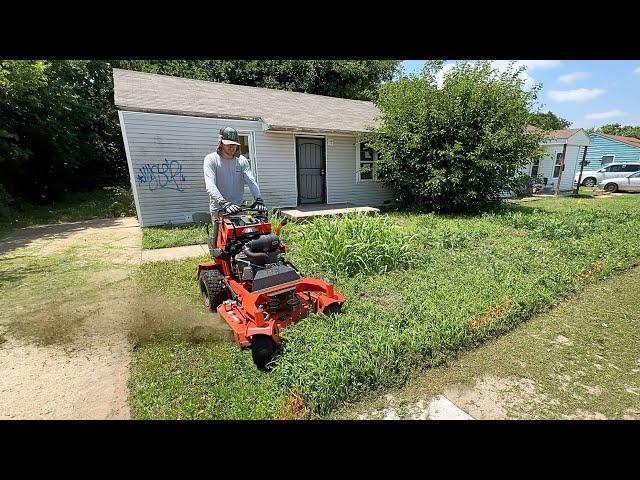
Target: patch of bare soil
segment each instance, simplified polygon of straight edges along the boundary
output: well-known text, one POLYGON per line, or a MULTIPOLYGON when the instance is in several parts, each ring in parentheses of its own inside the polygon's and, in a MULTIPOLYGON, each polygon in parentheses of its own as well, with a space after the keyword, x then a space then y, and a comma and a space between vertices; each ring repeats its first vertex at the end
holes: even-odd
POLYGON ((535 382, 525 378, 502 378, 491 375, 485 374, 472 386, 453 386, 446 389, 444 395, 456 405, 477 419, 506 419, 513 418, 513 412, 524 408, 528 410, 537 405, 542 405, 549 402, 545 395, 537 392, 535 382))
POLYGON ((27 342, 8 339, 0 350, 0 419, 128 419, 130 415, 127 403, 127 384, 129 368, 129 354, 127 341, 122 341, 90 347, 75 346, 69 349, 62 349, 56 346, 35 345, 27 342))
MULTIPOLYGON (((33 297, 4 303, 0 333, 7 340, 0 344, 0 419, 126 419, 130 416, 127 404, 127 386, 130 357, 128 337, 135 297, 131 276, 134 268, 140 261, 141 232, 135 219, 112 219, 34 227, 16 232, 0 242, 0 253, 33 255, 34 250, 40 258, 68 251, 75 253, 69 268, 80 268, 84 260, 103 263, 103 269, 94 267, 80 287, 68 288, 57 284, 48 296, 30 284, 20 286, 33 292, 33 297)), ((48 287, 44 280, 43 289, 48 287)))

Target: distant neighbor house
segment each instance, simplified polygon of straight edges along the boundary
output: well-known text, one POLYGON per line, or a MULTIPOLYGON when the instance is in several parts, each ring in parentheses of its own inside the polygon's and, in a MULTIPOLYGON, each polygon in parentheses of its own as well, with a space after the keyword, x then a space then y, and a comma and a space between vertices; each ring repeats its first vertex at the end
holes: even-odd
MULTIPOLYGON (((610 164, 640 163, 640 139, 628 137, 598 133, 590 133, 591 144, 587 150, 586 160, 588 163, 584 168, 584 172, 588 172, 597 170, 610 164)), ((581 149, 580 159, 583 153, 581 149)))
MULTIPOLYGON (((193 80, 169 76, 114 69, 114 100, 118 111, 138 217, 141 226, 187 223, 192 221, 192 213, 208 211, 209 199, 204 183, 203 162, 205 156, 216 149, 219 129, 230 125, 239 131, 242 152, 250 161, 266 205, 271 208, 295 207, 302 204, 335 204, 342 203, 376 206, 391 202, 393 195, 376 180, 375 164, 376 154, 357 142, 356 135, 374 122, 379 112, 372 102, 345 99, 270 89, 193 80)), ((247 188, 246 199, 252 199, 247 188)))
POLYGON ((529 163, 524 169, 524 173, 541 179, 543 184, 543 192, 554 192, 558 181, 560 177, 560 186, 559 191, 572 191, 575 172, 579 170, 579 163, 582 159, 582 149, 590 145, 590 138, 584 130, 580 129, 567 129, 551 131, 542 145, 545 152, 544 156, 529 163), (564 169, 561 175, 562 162, 564 155, 564 169))

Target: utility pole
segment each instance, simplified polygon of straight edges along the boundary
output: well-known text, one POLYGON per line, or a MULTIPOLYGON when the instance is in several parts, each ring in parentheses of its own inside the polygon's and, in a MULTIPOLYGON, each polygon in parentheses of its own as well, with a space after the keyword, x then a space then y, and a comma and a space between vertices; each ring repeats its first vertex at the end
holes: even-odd
POLYGON ((579 195, 579 189, 581 185, 581 181, 583 172, 583 169, 585 165, 588 146, 584 146, 584 151, 580 169, 579 177, 577 183, 576 189, 575 191, 575 195, 579 195))
MULTIPOLYGON (((567 147, 567 146, 566 142, 563 147, 562 157, 561 162, 560 169, 557 181, 557 183, 555 186, 555 196, 559 195, 561 179, 565 166, 565 159, 567 147)), ((555 158, 554 160, 554 170, 555 168, 555 158)))

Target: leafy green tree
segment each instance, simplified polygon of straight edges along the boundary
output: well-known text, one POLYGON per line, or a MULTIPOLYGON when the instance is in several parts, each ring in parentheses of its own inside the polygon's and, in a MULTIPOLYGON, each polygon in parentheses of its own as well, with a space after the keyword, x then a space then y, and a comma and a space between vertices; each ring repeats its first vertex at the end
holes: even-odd
POLYGON ((0 61, 0 166, 4 173, 0 181, 11 195, 22 197, 32 202, 45 203, 55 200, 67 191, 79 190, 120 182, 126 177, 126 165, 116 112, 112 99, 111 68, 103 61, 0 61))
POLYGON ((615 123, 616 124, 607 124, 595 129, 590 129, 589 132, 601 133, 621 136, 632 137, 640 139, 640 126, 633 126, 629 125, 623 126, 619 124, 615 123))
POLYGON ((381 112, 380 124, 364 137, 367 144, 382 155, 376 166, 378 179, 395 193, 396 199, 401 206, 435 211, 460 211, 495 200, 504 191, 515 189, 520 182, 515 173, 531 159, 541 155, 542 130, 527 131, 531 110, 536 101, 539 85, 526 91, 519 75, 522 69, 515 69, 513 65, 504 72, 493 71, 489 62, 461 63, 446 74, 442 89, 437 87, 436 74, 442 67, 442 62, 430 62, 420 75, 405 76, 383 85, 375 102, 381 112))
POLYGON ((565 129, 570 127, 571 122, 556 115, 553 112, 549 111, 546 113, 542 112, 538 112, 532 113, 529 122, 532 125, 536 126, 545 130, 560 130, 565 129))
POLYGON ((395 60, 376 61, 372 60, 211 60, 204 61, 179 60, 120 60, 110 62, 115 67, 133 70, 219 82, 278 89, 353 99, 368 100, 373 98, 381 82, 391 80, 400 67, 400 62, 395 60))

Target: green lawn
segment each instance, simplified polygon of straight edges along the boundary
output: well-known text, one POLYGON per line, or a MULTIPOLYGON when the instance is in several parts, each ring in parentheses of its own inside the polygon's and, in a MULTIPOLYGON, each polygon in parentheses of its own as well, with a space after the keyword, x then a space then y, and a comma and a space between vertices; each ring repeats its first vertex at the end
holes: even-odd
POLYGON ((9 218, 0 219, 0 238, 14 229, 39 224, 45 224, 63 222, 69 222, 93 219, 122 217, 136 215, 134 200, 130 190, 120 187, 106 187, 89 192, 73 193, 69 194, 60 201, 49 205, 36 206, 26 203, 15 206, 9 210, 9 218))
POLYGON ((202 244, 207 242, 207 236, 205 227, 196 225, 181 225, 177 226, 169 225, 170 226, 150 227, 142 228, 143 234, 142 249, 154 249, 190 245, 202 244))
POLYGON ((480 390, 487 377, 500 380, 493 383, 504 387, 482 394, 500 404, 498 409, 490 409, 492 417, 482 416, 477 418, 552 419, 577 418, 640 419, 640 311, 637 307, 637 291, 640 284, 640 267, 586 287, 583 292, 548 312, 536 316, 524 325, 442 367, 432 369, 416 376, 405 387, 370 394, 355 404, 345 406, 332 414, 335 419, 352 419, 364 414, 375 418, 371 413, 389 408, 387 397, 390 393, 396 412, 408 411, 420 398, 425 404, 432 398, 450 390, 460 407, 476 413, 477 407, 467 401, 460 402, 454 395, 461 387, 465 393, 473 389, 480 390))
MULTIPOLYGON (((145 418, 219 418, 230 415, 254 418, 282 415, 285 401, 295 395, 304 399, 307 417, 325 417, 345 402, 356 400, 372 390, 402 385, 417 371, 436 366, 505 332, 581 290, 586 285, 640 262, 640 194, 598 199, 590 196, 553 198, 502 206, 476 215, 458 216, 400 213, 370 217, 355 215, 342 218, 320 219, 308 224, 287 224, 283 233, 290 259, 306 274, 332 278, 347 300, 343 314, 335 319, 315 315, 288 328, 283 334, 284 348, 268 378, 252 368, 250 353, 232 349, 224 341, 192 344, 176 339, 149 339, 138 343, 132 364, 131 403, 134 416, 145 418), (234 415, 222 406, 208 408, 209 403, 220 405, 232 395, 236 404, 256 403, 256 407, 234 415), (177 380, 157 366, 170 364, 187 377, 179 381, 194 388, 175 389, 177 380), (229 364, 238 371, 238 378, 224 374, 229 364), (208 361, 202 360, 204 344, 209 346, 208 361), (224 371, 212 377, 217 362, 224 371)), ((195 306, 198 302, 194 260, 143 265, 140 284, 144 290, 195 306)))

